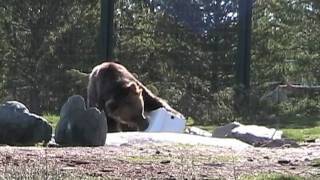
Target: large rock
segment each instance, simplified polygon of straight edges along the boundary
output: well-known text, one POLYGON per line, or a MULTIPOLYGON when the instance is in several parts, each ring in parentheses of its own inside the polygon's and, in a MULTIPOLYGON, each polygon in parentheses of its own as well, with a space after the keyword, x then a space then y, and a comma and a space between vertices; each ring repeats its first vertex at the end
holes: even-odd
POLYGON ((8 101, 5 103, 0 105, 0 144, 17 145, 33 145, 37 143, 44 142, 46 143, 50 141, 52 134, 52 128, 47 121, 43 118, 37 115, 30 113, 26 106, 19 102, 15 101, 8 101))
POLYGON ((210 132, 197 127, 187 127, 185 131, 185 133, 195 135, 203 136, 207 137, 211 137, 212 135, 210 132))
POLYGON ((228 124, 227 124, 223 126, 218 127, 215 129, 214 130, 212 136, 215 137, 221 138, 230 137, 231 131, 235 128, 241 126, 241 124, 237 122, 233 122, 228 124))
POLYGON ((213 137, 222 137, 235 138, 252 145, 257 146, 269 146, 271 143, 273 147, 279 144, 279 146, 284 144, 288 141, 282 143, 282 144, 278 142, 282 142, 282 131, 277 130, 273 128, 268 128, 263 126, 251 125, 243 125, 237 122, 233 122, 228 124, 227 125, 216 128, 213 133, 213 137))
POLYGON ((240 140, 248 143, 255 146, 263 146, 267 144, 268 144, 274 140, 281 140, 282 136, 282 131, 279 131, 273 128, 269 128, 261 126, 253 125, 242 125, 233 129, 232 129, 231 133, 229 136, 240 140))
POLYGON ((75 96, 70 97, 67 101, 63 106, 60 112, 60 120, 57 125, 55 132, 55 142, 61 145, 66 146, 102 146, 105 144, 107 131, 107 123, 105 115, 96 108, 92 108, 86 109, 84 98, 78 95, 73 95, 75 96))

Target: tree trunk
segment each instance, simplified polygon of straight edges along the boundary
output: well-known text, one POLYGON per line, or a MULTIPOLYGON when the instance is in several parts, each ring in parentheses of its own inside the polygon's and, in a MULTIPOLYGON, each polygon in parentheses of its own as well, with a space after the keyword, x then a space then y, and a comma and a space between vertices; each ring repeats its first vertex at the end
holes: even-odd
POLYGON ((37 88, 32 88, 30 91, 30 109, 29 107, 30 112, 40 115, 43 112, 41 111, 40 90, 37 88))

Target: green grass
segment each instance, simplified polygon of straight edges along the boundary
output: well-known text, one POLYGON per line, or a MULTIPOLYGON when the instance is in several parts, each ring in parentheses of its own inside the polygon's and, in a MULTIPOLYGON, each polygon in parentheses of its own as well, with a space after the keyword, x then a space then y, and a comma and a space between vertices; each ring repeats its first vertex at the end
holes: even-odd
POLYGON ((60 118, 60 116, 56 114, 46 113, 42 116, 47 120, 48 120, 48 121, 54 128, 56 126, 60 118))
POLYGON ((284 116, 280 116, 280 120, 278 125, 277 125, 283 132, 285 137, 298 141, 304 141, 304 140, 320 138, 320 117, 315 115, 311 116, 298 114, 291 114, 284 116))
POLYGON ((302 176, 290 175, 286 175, 278 173, 260 173, 262 174, 252 175, 247 175, 240 178, 242 180, 303 180, 306 178, 300 177, 302 176))
POLYGON ((311 166, 318 167, 320 167, 320 158, 315 158, 317 159, 313 159, 311 162, 311 166))
POLYGON ((317 159, 313 159, 311 162, 311 166, 318 167, 320 167, 320 158, 315 158, 317 159))
POLYGON ((284 136, 297 141, 302 141, 310 139, 315 139, 320 138, 320 126, 318 126, 313 128, 295 129, 280 129, 283 130, 284 136))

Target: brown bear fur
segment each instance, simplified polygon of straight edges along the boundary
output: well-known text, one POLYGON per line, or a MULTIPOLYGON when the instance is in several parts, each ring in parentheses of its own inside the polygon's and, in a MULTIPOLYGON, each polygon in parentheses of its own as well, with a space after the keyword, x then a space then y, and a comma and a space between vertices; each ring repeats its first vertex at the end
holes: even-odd
POLYGON ((94 67, 89 77, 87 100, 88 107, 96 107, 101 110, 104 110, 108 121, 108 132, 135 130, 145 130, 148 126, 148 120, 144 117, 144 113, 163 107, 175 114, 183 116, 172 108, 162 99, 156 96, 139 81, 122 65, 114 62, 105 62, 94 67))

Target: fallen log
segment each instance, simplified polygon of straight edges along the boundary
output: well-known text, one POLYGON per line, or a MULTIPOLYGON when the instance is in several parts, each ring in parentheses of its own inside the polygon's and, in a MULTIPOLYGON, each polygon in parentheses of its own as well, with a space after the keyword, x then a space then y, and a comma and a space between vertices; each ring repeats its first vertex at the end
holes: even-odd
POLYGON ((320 86, 315 86, 301 85, 291 84, 290 83, 283 85, 279 85, 279 88, 284 90, 289 95, 294 95, 292 96, 299 95, 319 95, 320 93, 320 86))
POLYGON ((312 86, 295 84, 287 83, 288 84, 284 84, 276 86, 276 88, 264 94, 260 99, 260 101, 264 102, 268 102, 272 104, 274 104, 282 102, 287 100, 288 98, 288 96, 298 97, 309 96, 315 96, 320 95, 320 86, 312 86))

